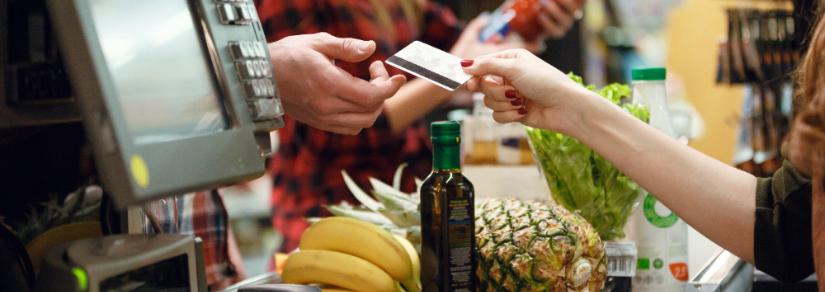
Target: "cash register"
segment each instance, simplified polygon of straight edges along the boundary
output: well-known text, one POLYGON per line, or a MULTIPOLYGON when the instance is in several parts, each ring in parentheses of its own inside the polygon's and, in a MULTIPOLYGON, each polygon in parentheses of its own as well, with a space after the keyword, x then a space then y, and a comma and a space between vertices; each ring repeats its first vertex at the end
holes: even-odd
MULTIPOLYGON (((265 37, 252 0, 0 0, 0 44, 0 133, 13 136, 31 127, 81 122, 92 151, 97 175, 115 207, 123 210, 171 195, 219 187, 260 176, 265 171, 265 159, 271 154, 270 133, 283 126, 283 114, 265 37)), ((70 242, 50 249, 44 257, 35 285, 37 291, 206 291, 200 239, 183 235, 116 234, 70 242)))

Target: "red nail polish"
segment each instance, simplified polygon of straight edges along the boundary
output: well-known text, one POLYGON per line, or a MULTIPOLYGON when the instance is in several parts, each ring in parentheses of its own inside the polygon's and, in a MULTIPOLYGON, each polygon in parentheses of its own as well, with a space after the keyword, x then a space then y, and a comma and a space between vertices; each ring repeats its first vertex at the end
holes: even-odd
POLYGON ((467 67, 471 66, 474 62, 474 60, 462 60, 460 63, 462 67, 467 67))
POLYGON ((510 99, 514 99, 517 98, 517 94, 516 91, 511 89, 512 90, 506 90, 505 92, 505 96, 510 99))
POLYGON ((526 108, 522 108, 524 107, 520 108, 519 107, 518 112, 519 114, 523 115, 527 114, 527 112, 526 108))
POLYGON ((523 103, 521 99, 513 99, 512 101, 511 99, 511 104, 515 106, 519 106, 523 103))

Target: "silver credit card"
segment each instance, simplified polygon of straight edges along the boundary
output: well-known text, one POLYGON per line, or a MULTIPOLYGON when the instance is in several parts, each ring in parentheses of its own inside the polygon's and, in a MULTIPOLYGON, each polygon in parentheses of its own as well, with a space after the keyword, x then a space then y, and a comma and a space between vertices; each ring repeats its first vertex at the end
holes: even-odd
POLYGON ((465 73, 460 64, 461 59, 456 56, 424 43, 415 41, 392 56, 387 59, 386 63, 420 78, 425 79, 435 84, 448 90, 453 91, 460 87, 469 80, 472 76, 465 73))

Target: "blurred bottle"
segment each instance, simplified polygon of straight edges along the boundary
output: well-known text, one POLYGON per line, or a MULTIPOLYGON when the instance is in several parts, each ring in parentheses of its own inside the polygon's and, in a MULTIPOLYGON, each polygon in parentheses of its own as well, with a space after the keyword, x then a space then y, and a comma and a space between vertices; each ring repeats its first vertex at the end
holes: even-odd
POLYGON ((464 124, 465 128, 465 132, 468 132, 466 141, 470 144, 467 149, 465 163, 470 164, 497 164, 497 150, 496 124, 492 117, 492 110, 485 107, 483 101, 484 95, 480 93, 474 93, 473 98, 474 105, 472 115, 465 120, 464 124))
POLYGON ((551 0, 508 0, 501 5, 497 10, 493 12, 487 25, 480 33, 480 41, 485 42, 496 35, 505 36, 511 31, 515 31, 525 40, 529 42, 535 41, 540 35, 542 30, 537 18, 541 10, 541 3, 551 0))
MULTIPOLYGON (((637 269, 632 285, 634 291, 684 291, 685 284, 688 279, 688 270, 687 225, 653 196, 644 190, 641 197, 641 205, 631 217, 629 237, 636 242, 638 252, 637 269)), ((665 86, 666 68, 647 68, 632 70, 633 102, 648 106, 650 113, 650 125, 671 137, 676 138, 670 118, 667 103, 665 86)))

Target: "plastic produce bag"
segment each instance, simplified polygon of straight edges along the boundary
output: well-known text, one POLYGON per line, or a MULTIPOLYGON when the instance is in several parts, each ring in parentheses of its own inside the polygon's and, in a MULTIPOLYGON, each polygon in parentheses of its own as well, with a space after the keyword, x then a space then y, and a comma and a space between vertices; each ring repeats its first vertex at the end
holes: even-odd
MULTIPOLYGON (((578 212, 595 227, 603 240, 611 240, 625 237, 623 229, 632 212, 640 187, 617 169, 612 164, 576 139, 553 131, 527 127, 530 142, 555 201, 571 211, 578 212)), ((626 85, 614 83, 598 90, 592 85, 586 87, 621 107, 626 111, 643 121, 649 122, 649 110, 641 105, 622 102, 631 95, 631 89, 626 85)), ((570 78, 584 86, 581 77, 569 73, 570 78)))

